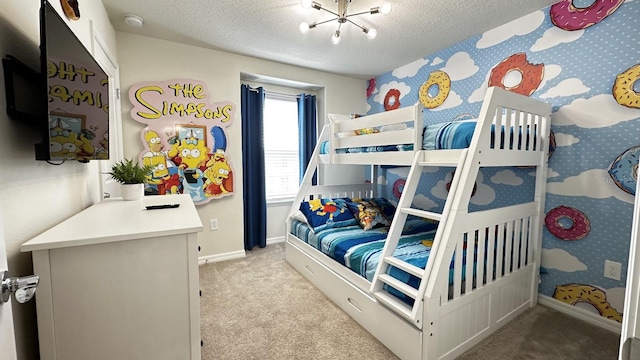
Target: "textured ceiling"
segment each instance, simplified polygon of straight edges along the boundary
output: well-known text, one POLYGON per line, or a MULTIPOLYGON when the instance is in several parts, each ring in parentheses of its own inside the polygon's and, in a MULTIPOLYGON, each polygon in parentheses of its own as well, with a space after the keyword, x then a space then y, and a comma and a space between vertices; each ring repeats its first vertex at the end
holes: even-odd
MULTIPOLYGON (((326 12, 302 8, 298 0, 103 0, 111 21, 117 30, 219 50, 366 79, 379 75, 453 45, 468 38, 550 5, 558 0, 388 0, 393 6, 393 10, 388 16, 367 14, 350 18, 359 24, 378 29, 378 37, 370 41, 361 30, 348 23, 342 25, 342 42, 336 46, 331 44, 330 39, 338 24, 334 21, 317 27, 306 34, 299 33, 298 27, 301 21, 314 22, 330 19, 332 15, 326 12), (130 27, 123 22, 124 13, 136 14, 145 20, 142 28, 130 27)), ((349 13, 364 11, 381 4, 383 0, 353 0, 349 6, 349 13)), ((327 8, 337 12, 337 6, 333 0, 316 0, 327 8)))

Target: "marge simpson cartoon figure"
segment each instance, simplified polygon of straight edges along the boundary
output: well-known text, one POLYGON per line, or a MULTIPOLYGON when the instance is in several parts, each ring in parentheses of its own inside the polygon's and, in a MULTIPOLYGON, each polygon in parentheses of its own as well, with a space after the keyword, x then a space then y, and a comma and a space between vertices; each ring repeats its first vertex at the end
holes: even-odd
POLYGON ((182 178, 183 193, 189 194, 194 202, 200 202, 206 200, 203 188, 204 186, 204 174, 198 167, 207 160, 210 150, 204 145, 204 141, 196 138, 189 131, 184 139, 173 145, 169 153, 170 158, 176 156, 180 159, 179 172, 182 178))
POLYGON ((62 127, 54 126, 50 131, 50 155, 52 159, 69 160, 83 160, 90 157, 94 154, 95 149, 88 140, 82 134, 78 140, 78 134, 62 128, 62 127))

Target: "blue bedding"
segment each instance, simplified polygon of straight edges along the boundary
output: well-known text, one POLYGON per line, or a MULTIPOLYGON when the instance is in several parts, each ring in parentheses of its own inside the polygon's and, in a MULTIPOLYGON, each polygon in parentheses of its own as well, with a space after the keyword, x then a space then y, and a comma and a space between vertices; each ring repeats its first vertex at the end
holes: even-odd
MULTIPOLYGON (((413 144, 402 144, 400 145, 371 146, 369 147, 357 147, 349 148, 337 149, 336 153, 342 154, 347 153, 365 153, 372 152, 395 151, 413 151, 413 144)), ((321 144, 320 153, 323 154, 329 154, 329 141, 325 141, 321 144)))
MULTIPOLYGON (((469 148, 476 125, 476 121, 454 121, 445 123, 431 124, 426 126, 423 131, 423 138, 422 149, 427 150, 456 149, 460 149, 469 148)), ((392 145, 338 149, 337 153, 355 153, 370 152, 393 151, 413 151, 413 144, 402 144, 400 145, 392 145)), ((524 139, 525 144, 529 144, 529 129, 527 129, 523 140, 523 131, 517 136, 517 143, 515 146, 520 149, 524 139)), ((514 149, 514 129, 511 129, 509 139, 509 149, 514 149)), ((321 144, 321 154, 327 154, 329 149, 329 142, 326 141, 321 144)), ((500 146, 504 146, 505 140, 505 129, 502 127, 500 146)), ((494 147, 494 141, 492 136, 491 142, 491 146, 494 147)), ((494 132, 495 125, 492 125, 492 135, 494 132)), ((535 145, 535 132, 533 141, 535 145)))
MULTIPOLYGON (((366 231, 357 225, 327 229, 314 233, 305 223, 297 220, 293 222, 291 233, 371 282, 376 270, 388 231, 387 227, 370 229, 366 231)), ((423 244, 422 240, 433 240, 438 223, 417 218, 409 218, 403 230, 403 234, 394 253, 395 257, 420 268, 425 268, 431 249, 423 244)), ((394 267, 389 267, 388 274, 416 288, 419 284, 419 279, 405 272, 394 267)), ((408 303, 412 303, 413 299, 407 298, 400 292, 393 289, 386 290, 404 300, 408 303)))

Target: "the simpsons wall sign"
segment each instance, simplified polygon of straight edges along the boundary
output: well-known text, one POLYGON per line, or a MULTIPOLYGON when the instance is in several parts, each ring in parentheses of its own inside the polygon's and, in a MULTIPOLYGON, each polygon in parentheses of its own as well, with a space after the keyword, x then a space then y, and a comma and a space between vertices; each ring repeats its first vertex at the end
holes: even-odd
POLYGON ((227 139, 225 128, 232 123, 236 108, 232 102, 210 102, 210 95, 206 86, 202 81, 183 79, 160 82, 146 82, 134 84, 130 89, 129 98, 133 106, 131 113, 133 119, 148 126, 141 131, 141 140, 144 148, 139 157, 141 163, 153 165, 154 169, 146 186, 145 193, 159 195, 181 193, 189 194, 196 204, 205 204, 211 200, 234 194, 233 170, 227 149, 227 139))

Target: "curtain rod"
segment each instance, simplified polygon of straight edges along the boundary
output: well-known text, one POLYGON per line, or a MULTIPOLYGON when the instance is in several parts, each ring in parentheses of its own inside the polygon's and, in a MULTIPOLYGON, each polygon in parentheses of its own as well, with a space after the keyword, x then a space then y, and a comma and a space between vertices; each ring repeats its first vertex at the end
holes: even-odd
MULTIPOLYGON (((301 95, 296 95, 281 93, 276 92, 272 91, 269 91, 265 89, 265 91, 264 89, 265 94, 280 96, 288 97, 292 97, 299 98, 300 96, 301 95)), ((248 86, 250 91, 257 92, 258 92, 258 90, 251 87, 252 86, 246 85, 248 86)))

